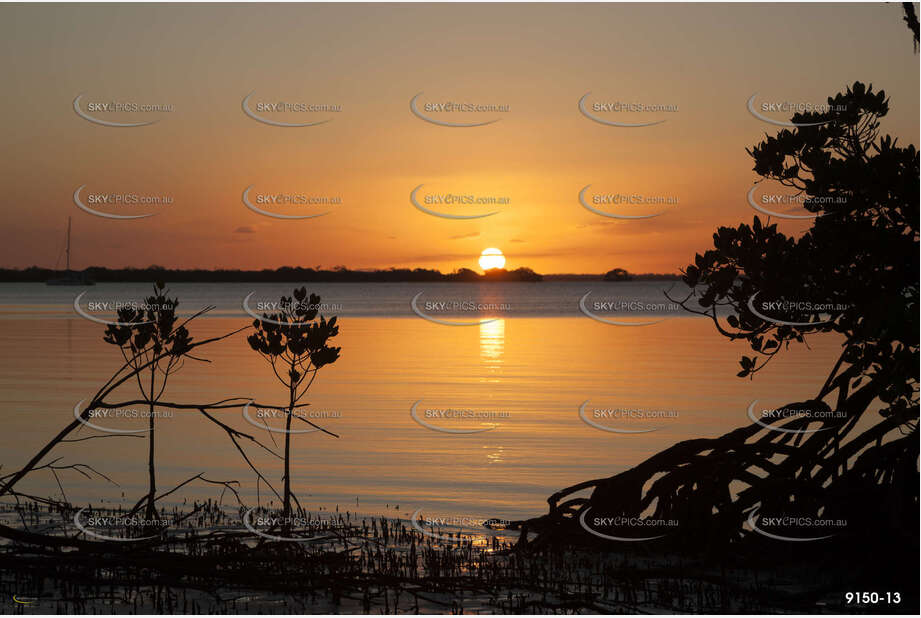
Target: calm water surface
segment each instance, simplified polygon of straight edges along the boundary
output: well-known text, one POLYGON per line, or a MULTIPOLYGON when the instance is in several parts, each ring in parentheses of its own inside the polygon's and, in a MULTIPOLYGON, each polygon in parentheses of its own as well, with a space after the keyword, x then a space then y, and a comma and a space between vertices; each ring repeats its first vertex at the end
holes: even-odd
MULTIPOLYGON (((669 283, 550 282, 535 284, 333 284, 308 286, 337 307, 341 329, 335 343, 343 348, 338 362, 321 370, 306 399, 316 420, 341 438, 314 432, 294 436, 293 483, 303 506, 312 509, 345 509, 407 515, 418 509, 447 516, 516 518, 542 514, 549 494, 580 481, 616 474, 680 440, 717 435, 748 422, 745 411, 753 399, 768 407, 811 398, 819 388, 839 346, 833 337, 817 338, 773 361, 754 381, 735 377, 745 344, 724 341, 706 318, 689 317, 662 303, 669 283), (444 311, 458 321, 493 320, 460 328, 438 324, 416 316, 409 301, 421 292, 420 302, 458 301, 500 305, 500 309, 444 311), (577 303, 587 291, 591 301, 624 301, 617 317, 658 322, 644 327, 614 326, 585 317, 577 303), (579 416, 583 414, 604 427, 643 433, 619 433, 592 427, 579 416), (462 434, 438 430, 485 430, 462 434)), ((84 288, 52 288, 36 284, 1 284, 0 289, 0 337, 5 342, 0 368, 0 462, 3 474, 17 469, 72 418, 75 403, 90 397, 122 363, 118 350, 102 341, 104 326, 75 315, 73 299, 85 290, 80 306, 95 317, 112 318, 98 303, 143 299, 150 286, 110 284, 84 288)), ((245 502, 256 504, 257 481, 224 432, 195 411, 177 411, 157 421, 158 486, 164 491, 201 472, 212 480, 238 480, 245 502)), ((263 359, 249 349, 244 332, 200 351, 211 363, 189 363, 170 380, 164 400, 186 403, 242 397, 269 404, 283 404, 287 394, 263 359)), ((113 437, 65 444, 54 451, 62 464, 85 463, 108 475, 116 485, 67 471, 59 472, 68 499, 80 503, 134 503, 146 488, 146 438, 113 437)), ((251 323, 240 303, 252 291, 251 303, 276 298, 291 286, 236 284, 181 284, 170 287, 187 312, 211 304, 217 309, 192 325, 196 340, 230 331, 251 323)), ((283 437, 252 425, 236 410, 217 412, 222 421, 267 443, 281 446, 283 437)), ((281 462, 255 446, 243 446, 280 492, 281 462)), ((21 491, 42 495, 61 495, 50 472, 38 471, 21 484, 21 491)), ((176 500, 220 496, 220 488, 199 483, 175 493, 176 500)), ((147 421, 112 417, 97 422, 114 429, 142 428, 147 421)), ((113 401, 137 399, 137 387, 127 384, 113 401)), ((261 418, 251 407, 250 416, 255 422, 279 423, 261 418)), ((269 493, 264 485, 259 490, 264 503, 269 493)), ((99 433, 85 428, 79 437, 99 433)))

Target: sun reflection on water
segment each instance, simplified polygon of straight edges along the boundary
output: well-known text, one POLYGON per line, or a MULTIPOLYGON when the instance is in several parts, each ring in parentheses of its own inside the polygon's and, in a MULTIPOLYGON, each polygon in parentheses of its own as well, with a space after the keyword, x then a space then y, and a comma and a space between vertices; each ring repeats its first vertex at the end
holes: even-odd
POLYGON ((480 333, 480 354, 482 362, 487 368, 496 369, 501 366, 504 352, 505 342, 505 319, 497 319, 490 321, 484 322, 479 325, 480 333))
POLYGON ((484 445, 483 448, 488 451, 486 454, 487 463, 494 464, 502 463, 505 461, 504 456, 504 447, 501 445, 484 445))

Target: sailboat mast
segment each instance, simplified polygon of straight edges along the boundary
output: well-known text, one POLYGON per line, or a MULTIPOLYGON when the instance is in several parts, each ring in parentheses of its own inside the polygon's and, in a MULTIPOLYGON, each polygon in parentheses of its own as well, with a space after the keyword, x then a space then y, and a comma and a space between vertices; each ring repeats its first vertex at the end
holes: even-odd
POLYGON ((70 247, 71 225, 71 217, 68 217, 68 222, 66 244, 66 269, 69 273, 70 269, 70 247))

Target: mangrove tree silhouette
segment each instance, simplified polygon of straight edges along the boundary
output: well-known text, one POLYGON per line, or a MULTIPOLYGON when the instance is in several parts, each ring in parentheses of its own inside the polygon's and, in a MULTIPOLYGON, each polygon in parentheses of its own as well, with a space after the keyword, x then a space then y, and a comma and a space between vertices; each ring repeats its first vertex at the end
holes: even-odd
POLYGON ((762 183, 775 183, 802 196, 804 209, 815 216, 811 227, 797 239, 778 231, 777 224, 755 217, 752 225, 718 228, 711 248, 683 270, 683 280, 692 290, 686 298, 671 299, 710 320, 721 336, 748 344, 752 352, 741 357, 739 379, 752 379, 791 346, 804 345, 817 335, 838 337, 841 351, 812 400, 787 404, 771 416, 717 437, 682 441, 622 473, 573 485, 549 497, 549 514, 516 524, 525 532, 537 532, 537 546, 553 543, 618 544, 586 528, 585 515, 673 521, 678 524, 657 541, 661 546, 716 553, 746 543, 767 542, 765 552, 806 545, 776 540, 813 540, 763 532, 756 524, 768 515, 847 522, 832 538, 848 555, 883 556, 892 569, 916 572, 918 539, 918 252, 919 160, 916 148, 879 134, 880 121, 890 110, 885 93, 858 82, 828 100, 829 111, 795 114, 791 120, 800 126, 767 137, 748 151, 762 183))

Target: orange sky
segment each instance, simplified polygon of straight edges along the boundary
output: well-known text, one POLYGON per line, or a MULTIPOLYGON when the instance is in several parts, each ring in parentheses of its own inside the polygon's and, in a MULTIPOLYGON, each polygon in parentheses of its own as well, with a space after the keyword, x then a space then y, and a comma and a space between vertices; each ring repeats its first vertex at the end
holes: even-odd
MULTIPOLYGON (((73 216, 73 265, 257 268, 305 266, 477 268, 476 258, 485 247, 500 247, 508 257, 507 268, 527 266, 541 272, 601 272, 620 266, 634 272, 674 272, 710 245, 714 228, 752 220, 745 196, 755 177, 745 149, 779 128, 754 119, 744 106, 748 98, 819 103, 858 79, 888 92, 892 110, 882 130, 918 144, 918 62, 898 3, 885 4, 671 5, 164 5, 0 6, 0 63, 7 93, 2 131, 5 149, 0 267, 55 266, 68 216, 73 216), (593 214, 578 204, 578 191, 590 183, 594 192, 677 197, 664 215, 646 220, 613 220, 593 214), (452 221, 424 214, 411 205, 409 193, 421 183, 422 195, 447 193, 510 198, 494 217, 452 221), (76 207, 72 193, 85 184, 84 193, 165 194, 174 200, 168 207, 98 207, 104 212, 160 213, 141 220, 114 220, 93 216, 76 207), (240 196, 250 184, 256 193, 340 197, 340 206, 273 208, 277 214, 333 211, 317 219, 285 220, 258 215, 245 207, 240 196), (258 123, 242 113, 241 99, 255 90, 253 100, 341 104, 341 113, 264 113, 275 121, 334 120, 314 127, 284 128, 258 123), (421 91, 420 102, 451 101, 508 105, 508 113, 430 114, 454 122, 502 119, 485 127, 451 128, 425 122, 412 114, 408 102, 421 91), (145 114, 96 114, 112 122, 159 121, 139 129, 99 126, 77 116, 71 104, 81 92, 85 102, 171 103, 173 112, 145 114), (628 122, 666 119, 655 127, 625 128, 600 125, 580 114, 576 103, 591 90, 591 101, 676 105, 676 112, 607 114, 606 119, 628 122)), ((474 214, 495 208, 430 206, 445 213, 474 214)), ((617 212, 639 214, 663 209, 630 205, 617 212)), ((797 231, 803 224, 784 221, 781 229, 797 231)))

